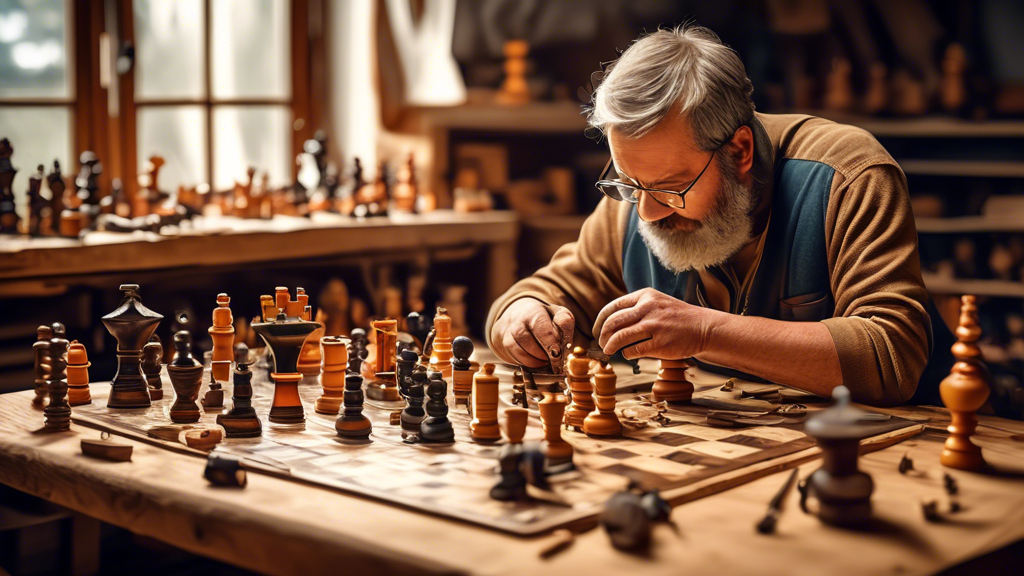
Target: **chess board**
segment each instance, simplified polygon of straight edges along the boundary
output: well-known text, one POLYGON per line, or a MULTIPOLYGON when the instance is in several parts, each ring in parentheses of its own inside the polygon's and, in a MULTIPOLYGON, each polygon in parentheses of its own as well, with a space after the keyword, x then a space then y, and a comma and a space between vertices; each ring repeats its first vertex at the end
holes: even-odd
MULTIPOLYGON (((537 497, 526 502, 498 502, 488 497, 489 489, 499 480, 496 469, 501 444, 485 445, 472 442, 469 436, 469 416, 465 407, 457 407, 449 394, 450 416, 457 436, 454 445, 408 444, 402 440, 400 426, 390 424, 391 413, 401 409, 401 404, 386 405, 367 400, 363 413, 373 422, 373 432, 369 441, 355 442, 337 437, 334 427, 335 417, 314 412, 312 406, 322 392, 315 378, 304 378, 299 391, 307 410, 304 430, 277 429, 267 421, 274 389, 264 369, 255 370, 253 405, 263 420, 264 432, 260 438, 223 440, 215 450, 239 457, 247 469, 336 489, 520 535, 531 535, 596 517, 609 496, 625 487, 631 477, 647 489, 658 488, 673 504, 711 494, 816 457, 815 442, 802 431, 802 423, 727 429, 705 426, 702 407, 669 410, 667 426, 655 424, 641 429, 625 429, 622 438, 597 440, 564 428, 563 437, 574 446, 576 471, 553 477, 551 493, 532 493, 537 497)), ((216 411, 204 413, 199 423, 189 425, 172 424, 167 413, 174 394, 165 376, 165 397, 146 410, 110 410, 105 407, 104 383, 93 383, 95 403, 73 409, 73 419, 78 423, 157 444, 169 449, 206 456, 177 441, 180 433, 192 427, 214 427, 216 411)), ((615 367, 621 376, 618 412, 647 403, 642 390, 653 382, 655 371, 627 378, 628 367, 615 367)), ((511 373, 503 372, 500 410, 511 405, 511 373)), ((534 411, 526 435, 526 442, 542 440, 542 427, 534 411)), ((879 434, 913 426, 912 422, 896 419, 880 425, 879 434)), ((706 378, 697 386, 712 386, 725 378, 706 378)))

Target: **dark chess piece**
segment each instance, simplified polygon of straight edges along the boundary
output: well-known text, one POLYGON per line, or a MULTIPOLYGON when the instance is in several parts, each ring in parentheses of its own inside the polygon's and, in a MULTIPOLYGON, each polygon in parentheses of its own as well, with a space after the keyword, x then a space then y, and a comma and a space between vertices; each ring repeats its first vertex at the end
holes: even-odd
POLYGON ((52 370, 50 350, 50 341, 53 337, 53 329, 49 326, 42 325, 37 328, 37 341, 33 344, 35 377, 34 382, 34 389, 35 395, 32 402, 37 407, 43 407, 48 391, 48 383, 52 370))
POLYGON ((55 231, 58 227, 60 214, 65 208, 64 195, 66 187, 60 167, 59 161, 54 160, 53 169, 46 177, 51 196, 51 204, 50 208, 51 220, 51 226, 55 231))
POLYGON ((144 345, 156 329, 163 316, 144 306, 138 293, 139 286, 134 284, 124 284, 119 287, 125 294, 119 307, 102 318, 102 322, 117 341, 117 371, 112 382, 112 387, 107 404, 108 408, 145 408, 151 405, 147 382, 141 371, 141 358, 144 345))
POLYGON ((145 376, 148 387, 151 400, 161 400, 163 397, 162 382, 161 376, 163 355, 164 352, 162 344, 158 336, 153 334, 143 348, 142 361, 141 369, 145 376))
POLYGON ((344 408, 342 414, 336 419, 335 426, 338 435, 345 438, 360 439, 365 439, 369 437, 372 427, 370 420, 362 414, 364 397, 362 388, 363 378, 359 373, 350 372, 345 376, 344 408))
POLYGON ((13 166, 11 160, 14 150, 8 138, 2 138, 0 142, 0 233, 17 234, 18 230, 19 217, 16 210, 13 188, 13 183, 17 170, 13 166))
POLYGON ((68 384, 67 379, 67 360, 66 356, 69 344, 65 338, 55 337, 50 340, 51 372, 50 377, 47 383, 49 396, 49 403, 44 409, 45 427, 46 431, 64 431, 70 429, 71 408, 67 401, 68 384))
POLYGON ((401 414, 402 439, 409 441, 417 441, 420 436, 420 427, 425 418, 425 414, 423 405, 424 399, 424 388, 427 378, 425 372, 415 371, 411 377, 405 398, 406 405, 401 414))
POLYGON ((368 357, 367 336, 365 329, 361 328, 354 328, 351 332, 351 339, 348 372, 361 373, 362 362, 368 357))
POLYGON ((415 311, 408 313, 406 320, 406 324, 407 332, 413 336, 417 341, 418 346, 423 350, 426 342, 426 338, 433 326, 432 319, 415 311))
POLYGON ((509 408, 505 413, 505 432, 510 442, 503 447, 498 456, 501 479, 491 490, 489 494, 492 499, 503 501, 523 500, 527 498, 527 480, 526 471, 523 467, 525 453, 522 441, 528 422, 528 410, 521 408, 509 408))
MULTIPOLYGON (((271 423, 285 426, 305 424, 304 410, 297 387, 303 376, 298 371, 298 361, 301 350, 308 336, 316 330, 322 327, 321 323, 306 320, 298 316, 288 316, 282 311, 271 321, 251 324, 252 328, 267 344, 273 355, 274 361, 274 370, 271 376, 275 386, 274 400, 268 417, 271 423)), ((287 299, 287 288, 284 295, 287 299)))
POLYGON ((407 392, 407 379, 411 377, 414 368, 419 359, 419 355, 416 351, 409 349, 401 350, 399 357, 396 361, 397 378, 399 389, 399 393, 404 397, 407 392))
POLYGON ((29 218, 28 219, 28 233, 32 236, 38 236, 42 235, 42 225, 44 220, 49 214, 50 200, 42 195, 42 181, 44 177, 44 166, 40 164, 37 168, 37 172, 29 177, 29 187, 27 193, 29 218))
POLYGON ((58 338, 66 338, 66 327, 62 323, 58 322, 53 322, 51 326, 53 337, 58 338))
POLYGON ((94 152, 88 150, 81 153, 79 160, 81 167, 75 181, 78 197, 82 204, 82 210, 86 209, 95 215, 98 211, 100 201, 99 192, 99 177, 102 172, 102 165, 94 152))
POLYGON ((222 384, 216 380, 211 370, 210 381, 207 392, 202 398, 201 403, 204 410, 216 409, 220 409, 224 407, 224 392, 222 384))
POLYGON ((453 391, 456 405, 469 405, 469 398, 472 391, 473 373, 470 358, 474 351, 474 344, 468 337, 458 336, 452 342, 452 375, 453 391))
POLYGON ((253 374, 249 369, 248 362, 237 362, 233 375, 233 405, 230 411, 218 415, 216 419, 217 424, 224 428, 226 437, 233 438, 259 437, 262 433, 262 424, 251 404, 253 392, 251 381, 253 374))
POLYGON ((176 423, 192 423, 198 421, 201 416, 200 407, 196 404, 203 374, 203 365, 193 357, 191 335, 185 330, 177 332, 174 336, 175 355, 171 363, 166 366, 175 394, 175 400, 169 411, 170 419, 176 423))
POLYGON ((430 372, 427 393, 429 399, 426 404, 426 417, 420 425, 420 439, 425 442, 447 443, 454 442, 454 432, 452 424, 447 416, 449 411, 446 400, 447 392, 447 384, 440 372, 430 372))
POLYGON ((249 348, 244 342, 240 342, 234 345, 234 361, 236 365, 241 364, 248 364, 249 348))
POLYGON ((626 491, 616 493, 607 501, 600 520, 615 548, 627 551, 640 551, 646 549, 650 543, 652 524, 656 522, 667 522, 672 508, 660 495, 657 489, 645 493, 637 489, 635 485, 631 485, 626 491))

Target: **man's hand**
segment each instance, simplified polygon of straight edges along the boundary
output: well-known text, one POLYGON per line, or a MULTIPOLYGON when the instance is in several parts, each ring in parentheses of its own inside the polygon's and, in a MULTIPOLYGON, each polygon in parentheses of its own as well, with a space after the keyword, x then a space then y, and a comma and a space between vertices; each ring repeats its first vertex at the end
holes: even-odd
POLYGON ((705 350, 710 329, 710 319, 704 308, 691 305, 651 288, 645 288, 616 299, 602 309, 595 321, 593 334, 598 335, 598 342, 605 354, 611 355, 621 350, 625 358, 630 359, 644 357, 662 359, 682 359, 697 355, 705 350))
POLYGON ((526 367, 535 368, 551 363, 553 359, 559 358, 564 351, 565 344, 572 341, 575 325, 574 318, 567 308, 545 304, 534 298, 522 298, 512 303, 493 324, 491 335, 491 343, 498 355, 526 367))

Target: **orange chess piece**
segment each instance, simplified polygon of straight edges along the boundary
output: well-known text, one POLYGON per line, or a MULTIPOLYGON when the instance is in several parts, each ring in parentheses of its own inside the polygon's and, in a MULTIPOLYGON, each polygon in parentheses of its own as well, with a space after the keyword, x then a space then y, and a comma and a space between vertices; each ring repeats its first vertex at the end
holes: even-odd
POLYGON ((493 442, 501 439, 501 433, 498 423, 497 411, 499 387, 499 377, 493 374, 495 366, 490 363, 485 363, 473 377, 472 391, 473 413, 474 417, 470 424, 471 435, 474 441, 481 442, 493 442))
POLYGON ((990 393, 989 383, 990 375, 983 361, 982 353, 977 343, 982 333, 979 323, 975 296, 965 295, 962 300, 959 324, 955 332, 958 340, 951 349, 957 361, 949 374, 940 384, 940 396, 953 417, 948 429, 949 435, 939 461, 947 467, 973 471, 981 469, 985 464, 980 448, 969 439, 976 429, 978 422, 976 412, 986 401, 990 393))
POLYGON ((567 386, 571 393, 572 401, 565 413, 565 425, 579 431, 583 430, 585 418, 595 409, 590 373, 591 360, 582 347, 576 347, 566 360, 567 386))
POLYGON ((682 402, 690 402, 695 387, 686 379, 686 369, 691 366, 688 360, 661 360, 659 373, 652 389, 652 397, 655 401, 682 402))
POLYGON ((231 310, 229 307, 230 299, 226 293, 220 293, 216 298, 218 307, 213 310, 213 324, 208 330, 213 342, 212 359, 211 368, 214 379, 219 382, 227 382, 231 375, 232 363, 234 356, 234 336, 235 332, 231 310))
POLYGON ((451 360, 453 356, 452 347, 452 337, 451 333, 452 321, 445 308, 437 307, 437 313, 434 318, 435 336, 433 341, 430 362, 430 369, 441 372, 445 378, 451 378, 452 374, 452 369, 451 360))
POLYGON ((320 380, 323 390, 323 395, 315 401, 315 411, 323 414, 338 415, 344 396, 346 371, 348 362, 348 348, 349 340, 335 336, 325 336, 320 341, 322 362, 320 374, 320 380))
POLYGON ((77 406, 91 403, 88 368, 92 365, 88 360, 85 345, 73 340, 68 349, 67 363, 68 402, 70 406, 77 406))
POLYGON ((615 413, 617 376, 609 364, 602 363, 591 379, 596 399, 597 411, 588 415, 584 422, 584 431, 588 436, 599 437, 613 437, 621 435, 622 425, 615 413))
POLYGON ((386 401, 397 401, 401 399, 398 388, 395 357, 397 353, 397 320, 390 318, 382 320, 371 321, 371 326, 376 337, 376 341, 374 353, 375 359, 373 366, 373 379, 367 384, 367 396, 372 399, 386 401))

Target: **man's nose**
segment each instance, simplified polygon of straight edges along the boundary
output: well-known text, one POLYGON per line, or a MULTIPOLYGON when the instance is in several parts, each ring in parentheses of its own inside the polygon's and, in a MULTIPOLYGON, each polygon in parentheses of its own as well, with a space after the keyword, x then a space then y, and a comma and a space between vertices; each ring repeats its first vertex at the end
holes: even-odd
POLYGON ((641 219, 646 222, 654 222, 666 218, 676 211, 672 208, 660 203, 655 200, 646 192, 641 192, 640 199, 638 205, 638 214, 641 219))

